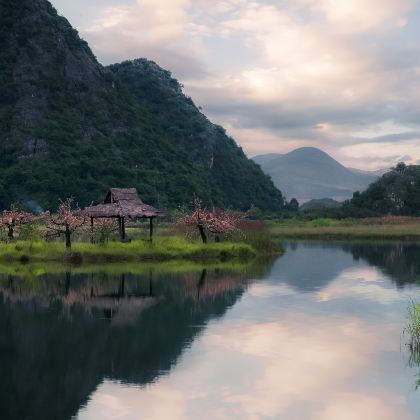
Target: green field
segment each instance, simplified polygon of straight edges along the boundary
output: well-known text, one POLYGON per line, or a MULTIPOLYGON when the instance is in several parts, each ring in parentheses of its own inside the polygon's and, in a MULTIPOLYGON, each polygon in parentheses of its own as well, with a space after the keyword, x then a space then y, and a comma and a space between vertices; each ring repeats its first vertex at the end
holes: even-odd
POLYGON ((290 220, 270 222, 269 229, 271 234, 274 238, 285 239, 359 239, 387 239, 410 240, 420 240, 420 218, 398 217, 385 217, 381 218, 355 219, 334 220, 336 219, 316 219, 309 221, 290 220))

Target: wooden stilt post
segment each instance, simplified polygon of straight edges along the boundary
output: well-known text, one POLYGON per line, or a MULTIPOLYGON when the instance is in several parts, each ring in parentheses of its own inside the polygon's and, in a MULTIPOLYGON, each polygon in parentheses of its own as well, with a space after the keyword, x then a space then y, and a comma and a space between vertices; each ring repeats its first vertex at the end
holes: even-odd
POLYGON ((150 242, 154 241, 153 240, 154 229, 153 222, 153 217, 150 217, 149 235, 150 242))
POLYGON ((122 242, 124 240, 123 236, 122 225, 122 221, 121 216, 118 216, 118 223, 119 233, 120 241, 122 242))
POLYGON ((197 226, 198 229, 203 243, 206 244, 207 242, 207 236, 203 225, 202 222, 199 222, 197 226))
POLYGON ((125 217, 122 217, 121 221, 122 227, 122 241, 125 241, 126 237, 125 226, 125 217))
POLYGON ((93 245, 94 241, 94 219, 95 218, 91 217, 91 242, 93 245))

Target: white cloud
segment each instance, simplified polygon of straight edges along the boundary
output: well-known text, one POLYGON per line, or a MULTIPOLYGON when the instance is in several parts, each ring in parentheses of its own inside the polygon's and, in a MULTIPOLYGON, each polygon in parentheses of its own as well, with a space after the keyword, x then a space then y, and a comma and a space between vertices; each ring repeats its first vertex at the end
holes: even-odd
POLYGON ((302 0, 310 6, 314 11, 318 11, 324 15, 328 22, 336 26, 337 30, 348 33, 361 32, 379 28, 388 30, 394 27, 400 27, 406 25, 405 14, 413 7, 413 1, 409 0, 354 0, 350 1, 346 0, 302 0))
MULTIPOLYGON (((226 126, 248 153, 284 152, 300 145, 314 145, 328 150, 350 165, 363 151, 365 166, 384 166, 386 162, 374 158, 378 145, 356 137, 358 132, 371 132, 371 138, 390 133, 377 128, 391 122, 407 132, 420 130, 418 119, 420 111, 420 52, 415 41, 418 31, 409 20, 416 17, 417 3, 412 0, 303 0, 276 2, 265 0, 107 0, 105 7, 96 6, 98 13, 89 20, 84 16, 80 29, 102 61, 106 63, 146 56, 172 71, 186 85, 186 90, 215 122, 226 126)), ((396 139, 393 143, 401 156, 408 154, 415 160, 419 158, 418 149, 396 139)), ((58 5, 65 0, 54 0, 58 5)))
POLYGON ((91 27, 85 28, 85 31, 94 33, 104 31, 111 28, 117 28, 120 33, 129 34, 143 43, 151 42, 156 43, 168 41, 183 34, 188 21, 186 12, 186 8, 189 4, 191 0, 172 0, 169 2, 165 0, 137 0, 134 6, 109 7, 104 10, 101 17, 94 21, 91 27))
POLYGON ((376 142, 372 143, 367 142, 365 143, 348 146, 341 148, 341 153, 346 156, 350 156, 360 167, 360 163, 364 162, 366 167, 371 167, 373 170, 381 167, 391 167, 402 161, 408 164, 415 164, 416 157, 420 156, 420 138, 407 141, 399 141, 397 145, 391 142, 381 143, 376 142))
POLYGON ((95 52, 105 64, 142 57, 148 58, 156 61, 162 66, 184 76, 190 73, 200 71, 200 61, 202 49, 198 39, 189 38, 189 20, 188 9, 192 0, 136 0, 134 4, 111 6, 103 8, 98 16, 88 25, 81 28, 82 35, 89 40, 95 52))

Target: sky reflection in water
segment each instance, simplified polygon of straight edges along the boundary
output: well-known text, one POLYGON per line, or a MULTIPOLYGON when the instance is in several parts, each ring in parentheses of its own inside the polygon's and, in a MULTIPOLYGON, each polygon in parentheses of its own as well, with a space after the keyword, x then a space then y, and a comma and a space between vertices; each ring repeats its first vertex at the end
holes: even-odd
POLYGON ((129 385, 113 380, 104 380, 90 397, 88 403, 77 413, 80 419, 255 419, 268 418, 336 420, 357 419, 414 419, 420 416, 419 394, 415 390, 416 369, 408 368, 400 348, 408 301, 419 294, 415 282, 420 276, 417 260, 420 250, 419 246, 375 245, 330 245, 301 243, 288 245, 286 254, 275 262, 265 279, 251 282, 245 292, 223 316, 209 320, 201 332, 185 349, 170 371, 158 376, 153 383, 143 386, 129 385))

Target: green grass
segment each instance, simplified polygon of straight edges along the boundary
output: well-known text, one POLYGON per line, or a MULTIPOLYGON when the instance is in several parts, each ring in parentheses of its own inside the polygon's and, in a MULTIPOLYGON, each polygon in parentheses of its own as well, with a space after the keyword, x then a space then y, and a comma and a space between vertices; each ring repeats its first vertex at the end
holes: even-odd
MULTIPOLYGON (((420 304, 413 302, 412 301, 408 309, 408 321, 404 331, 408 338, 408 346, 410 351, 409 366, 420 366, 420 304)), ((417 383, 417 388, 420 384, 420 379, 417 383)))
POLYGON ((278 222, 274 222, 270 224, 270 232, 273 237, 285 239, 387 239, 410 240, 420 240, 420 220, 411 218, 375 218, 373 219, 347 219, 343 220, 325 219, 317 219, 309 221, 304 221, 290 220, 278 222))
POLYGON ((2 279, 7 279, 11 276, 21 279, 31 281, 37 280, 46 275, 71 273, 73 275, 99 273, 109 276, 117 276, 122 274, 141 275, 148 275, 152 272, 155 274, 164 274, 201 273, 204 269, 209 270, 224 270, 235 273, 243 272, 258 273, 259 268, 267 266, 267 261, 258 259, 248 260, 244 261, 237 259, 223 262, 217 261, 203 262, 182 260, 159 262, 124 262, 83 264, 79 265, 68 264, 64 264, 60 262, 39 262, 24 264, 19 262, 13 263, 0 263, 0 286, 2 279))
POLYGON ((225 242, 219 243, 213 243, 205 245, 198 242, 191 242, 179 237, 168 237, 166 238, 157 238, 153 243, 139 240, 128 243, 110 242, 103 244, 94 244, 77 242, 73 244, 71 251, 67 252, 63 243, 36 241, 38 242, 20 241, 0 245, 0 262, 20 262, 24 263, 45 262, 94 263, 111 262, 162 261, 186 260, 193 261, 226 261, 236 259, 243 260, 255 257, 258 253, 250 244, 225 242))

